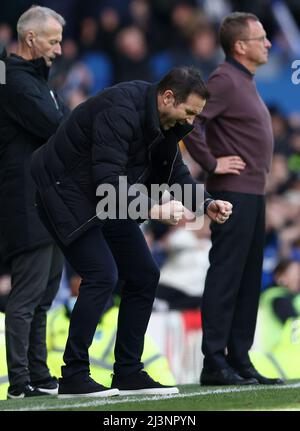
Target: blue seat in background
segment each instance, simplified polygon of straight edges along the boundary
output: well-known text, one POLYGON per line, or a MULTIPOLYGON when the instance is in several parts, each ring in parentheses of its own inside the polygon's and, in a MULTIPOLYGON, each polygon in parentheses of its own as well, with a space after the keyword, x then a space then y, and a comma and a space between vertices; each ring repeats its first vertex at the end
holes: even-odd
POLYGON ((93 81, 92 86, 90 90, 90 95, 94 95, 97 92, 111 85, 113 81, 113 67, 109 57, 102 53, 90 52, 82 56, 80 60, 88 68, 91 73, 93 77, 93 81))
POLYGON ((167 51, 163 51, 153 55, 150 60, 150 66, 152 70, 152 74, 155 80, 160 80, 164 74, 165 75, 173 66, 173 61, 171 53, 167 51))

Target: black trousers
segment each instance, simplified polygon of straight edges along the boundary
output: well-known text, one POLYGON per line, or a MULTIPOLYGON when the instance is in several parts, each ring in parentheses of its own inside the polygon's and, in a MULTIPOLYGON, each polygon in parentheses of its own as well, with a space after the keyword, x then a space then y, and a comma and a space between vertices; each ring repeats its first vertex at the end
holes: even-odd
POLYGON ((63 264, 63 256, 57 245, 53 243, 36 249, 32 251, 28 251, 14 257, 11 262, 12 289, 8 297, 5 312, 5 325, 6 347, 8 374, 10 385, 22 385, 26 383, 50 378, 49 370, 46 363, 47 356, 46 339, 46 314, 58 290, 63 264))
POLYGON ((214 198, 230 201, 233 205, 233 213, 229 220, 222 226, 212 222, 212 246, 209 257, 210 261, 210 267, 207 274, 202 304, 203 332, 203 339, 202 348, 204 356, 204 367, 210 369, 225 368, 229 364, 237 368, 247 367, 251 364, 248 354, 253 342, 255 331, 259 297, 260 293, 265 232, 265 205, 264 196, 229 192, 213 192, 214 198))
POLYGON ((101 315, 108 300, 119 279, 123 281, 122 293, 118 319, 118 325, 115 349, 115 356, 114 373, 122 377, 141 370, 143 366, 141 360, 144 344, 144 337, 151 314, 156 289, 159 279, 159 270, 153 258, 137 222, 132 220, 107 220, 103 227, 93 227, 67 247, 60 243, 52 229, 39 202, 40 215, 46 226, 58 242, 67 260, 82 279, 77 300, 71 315, 69 333, 63 358, 66 365, 62 367, 62 376, 67 378, 80 372, 89 373, 89 361, 88 350, 92 342, 95 331, 101 315))

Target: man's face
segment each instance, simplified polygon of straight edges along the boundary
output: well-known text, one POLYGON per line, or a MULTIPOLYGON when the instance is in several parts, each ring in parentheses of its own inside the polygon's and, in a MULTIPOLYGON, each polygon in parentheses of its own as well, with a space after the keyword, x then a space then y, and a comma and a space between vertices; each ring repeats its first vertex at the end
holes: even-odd
POLYGON ((267 63, 268 59, 268 52, 271 47, 271 42, 267 38, 266 33, 262 25, 259 21, 249 20, 248 23, 248 27, 249 29, 247 37, 243 41, 245 49, 245 58, 257 66, 267 63))
POLYGON ((32 51, 33 59, 43 57, 48 67, 50 67, 55 57, 61 55, 61 46, 60 44, 62 40, 62 26, 53 17, 49 17, 45 23, 44 28, 40 32, 34 33, 32 40, 32 51))
POLYGON ((279 285, 282 285, 288 288, 289 292, 293 293, 294 294, 299 293, 300 289, 300 266, 299 262, 294 261, 296 262, 291 262, 284 272, 281 276, 277 277, 278 279, 277 281, 279 285))
POLYGON ((163 130, 168 130, 173 127, 177 124, 188 124, 192 125, 196 116, 202 111, 205 105, 206 101, 198 95, 194 93, 191 93, 184 102, 177 104, 173 92, 170 90, 166 90, 162 96, 161 94, 161 102, 159 105, 159 109, 160 125, 163 130))

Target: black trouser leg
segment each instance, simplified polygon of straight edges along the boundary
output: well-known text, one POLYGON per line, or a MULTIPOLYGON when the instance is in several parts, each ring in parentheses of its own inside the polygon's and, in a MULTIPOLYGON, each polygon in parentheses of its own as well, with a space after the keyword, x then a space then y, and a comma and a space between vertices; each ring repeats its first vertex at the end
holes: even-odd
POLYGON ((248 353, 253 343, 254 338, 261 286, 263 257, 263 253, 265 240, 265 206, 264 197, 260 196, 257 201, 258 208, 257 215, 256 224, 251 244, 238 295, 228 343, 228 360, 231 365, 239 369, 251 365, 250 359, 248 353))
MULTIPOLYGON (((212 222, 212 247, 210 253, 210 267, 207 274, 202 305, 203 331, 203 340, 202 347, 204 355, 204 367, 212 369, 228 367, 225 355, 225 350, 228 344, 239 294, 256 226, 258 196, 229 192, 216 192, 213 197, 230 201, 233 205, 233 213, 229 220, 222 226, 212 222)), ((239 311, 247 314, 247 309, 239 311)))
POLYGON ((103 312, 105 306, 118 280, 118 274, 116 265, 114 259, 105 239, 101 228, 97 227, 91 229, 85 233, 77 240, 68 247, 63 249, 66 258, 82 279, 77 300, 71 315, 69 333, 63 358, 66 365, 62 367, 62 376, 67 378, 77 373, 82 372, 89 373, 89 361, 88 350, 92 342, 97 325, 103 312))
POLYGON ((159 279, 159 270, 154 260, 139 226, 135 221, 129 220, 119 220, 106 223, 104 227, 104 234, 116 261, 119 273, 119 277, 125 282, 123 286, 118 321, 118 326, 115 350, 115 357, 114 372, 120 376, 124 376, 138 371, 144 367, 141 361, 144 343, 144 337, 150 317, 156 290, 159 279))

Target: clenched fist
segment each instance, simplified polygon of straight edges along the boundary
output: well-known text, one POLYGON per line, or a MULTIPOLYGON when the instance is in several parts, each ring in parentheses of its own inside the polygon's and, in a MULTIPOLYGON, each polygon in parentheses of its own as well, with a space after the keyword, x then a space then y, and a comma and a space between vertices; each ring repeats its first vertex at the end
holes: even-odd
POLYGON ((180 219, 182 219, 184 214, 184 207, 181 202, 173 200, 165 203, 161 205, 156 204, 151 208, 150 213, 150 218, 159 220, 166 224, 173 225, 177 225, 180 219))
POLYGON ((208 206, 206 210, 206 212, 210 219, 220 224, 222 224, 226 222, 232 213, 232 209, 233 207, 231 203, 227 201, 217 200, 213 200, 208 206))

